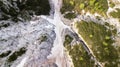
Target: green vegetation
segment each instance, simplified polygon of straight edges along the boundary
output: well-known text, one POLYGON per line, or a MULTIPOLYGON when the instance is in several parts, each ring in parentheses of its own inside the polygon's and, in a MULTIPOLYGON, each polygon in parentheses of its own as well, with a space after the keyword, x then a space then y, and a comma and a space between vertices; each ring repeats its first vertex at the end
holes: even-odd
POLYGON ((92 38, 94 36, 92 34, 88 36, 92 38))
POLYGON ((119 61, 118 50, 112 45, 114 42, 114 41, 112 37, 116 35, 116 31, 115 29, 111 30, 110 28, 106 28, 106 26, 104 25, 99 24, 94 22, 90 22, 80 21, 82 22, 78 22, 76 25, 77 29, 78 27, 79 33, 88 44, 88 46, 92 46, 89 48, 91 48, 97 59, 101 62, 105 63, 105 65, 105 67, 118 67, 118 61, 119 63, 118 59, 119 61), (104 62, 108 62, 106 63, 104 62))
POLYGON ((111 0, 110 3, 109 3, 111 8, 113 8, 115 5, 111 0))
POLYGON ((71 36, 67 35, 66 34, 65 39, 64 45, 67 50, 69 53, 69 54, 71 57, 73 61, 74 67, 94 67, 94 61, 90 59, 90 57, 86 51, 84 49, 81 44, 77 45, 72 45, 74 46, 70 45, 70 44, 73 39, 71 36))
POLYGON ((12 51, 7 51, 7 52, 0 54, 0 58, 2 58, 8 56, 11 52, 12 51))
POLYGON ((8 23, 4 23, 6 24, 0 24, 0 29, 3 27, 7 27, 11 25, 8 23))
POLYGON ((74 13, 68 13, 63 17, 70 19, 77 17, 76 16, 76 14, 74 13))
POLYGON ((82 3, 79 5, 80 9, 84 9, 85 5, 86 4, 82 3))
POLYGON ((23 47, 24 48, 20 48, 20 50, 15 52, 9 57, 7 61, 10 62, 15 61, 18 57, 19 56, 23 55, 26 51, 27 50, 23 47))
POLYGON ((47 39, 47 35, 46 37, 45 35, 41 37, 41 42, 48 40, 47 39))
POLYGON ((104 16, 106 16, 106 13, 108 9, 108 4, 107 0, 63 0, 63 5, 61 9, 61 13, 63 13, 68 11, 72 12, 70 11, 75 11, 79 13, 81 13, 81 10, 84 9, 86 11, 90 11, 88 12, 95 13, 96 12, 104 16))
POLYGON ((73 0, 63 0, 63 5, 61 9, 61 13, 67 12, 68 11, 72 11, 74 8, 74 4, 75 4, 73 0), (73 4, 71 4, 72 1, 73 4))
POLYGON ((5 20, 12 19, 12 20, 17 22, 18 21, 23 21, 23 19, 26 20, 30 20, 31 18, 34 14, 37 15, 42 15, 40 14, 45 15, 49 15, 50 9, 49 1, 47 0, 0 0, 0 13, 1 17, 0 15, 0 20, 5 20))
POLYGON ((68 48, 72 47, 69 45, 72 41, 73 39, 71 36, 67 35, 65 37, 64 46, 68 48))
POLYGON ((110 12, 110 15, 114 18, 118 18, 120 21, 120 9, 118 8, 116 8, 116 11, 110 12))
POLYGON ((72 58, 74 65, 74 67, 94 67, 94 61, 90 59, 90 57, 87 52, 86 52, 82 46, 83 45, 78 44, 80 45, 76 45, 72 46, 74 48, 68 49, 69 53, 69 54, 72 58))

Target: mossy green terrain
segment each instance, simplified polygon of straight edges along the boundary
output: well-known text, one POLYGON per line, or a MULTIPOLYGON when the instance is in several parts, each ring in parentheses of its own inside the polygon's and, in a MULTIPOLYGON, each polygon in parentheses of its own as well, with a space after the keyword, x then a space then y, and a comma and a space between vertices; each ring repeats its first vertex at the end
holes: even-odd
POLYGON ((104 64, 104 67, 118 67, 120 57, 118 56, 119 50, 116 49, 113 45, 113 44, 115 41, 114 42, 113 38, 116 34, 116 29, 112 29, 112 30, 109 28, 106 27, 111 27, 111 26, 107 24, 103 25, 90 21, 92 22, 88 22, 82 21, 77 23, 76 22, 76 26, 79 32, 79 33, 87 43, 88 45, 92 50, 98 60, 99 61, 104 64))
POLYGON ((64 17, 69 19, 76 18, 76 14, 74 13, 67 13, 64 17))
POLYGON ((112 16, 114 18, 118 18, 120 21, 120 9, 118 8, 116 8, 116 11, 110 12, 110 16, 112 16))
POLYGON ((65 39, 64 45, 67 50, 68 51, 70 56, 71 56, 74 66, 75 67, 94 67, 94 61, 90 59, 90 57, 86 51, 84 49, 81 44, 74 45, 70 45, 70 44, 73 39, 73 38, 68 35, 67 36, 66 34, 65 39))
POLYGON ((111 0, 109 3, 111 8, 113 8, 115 5, 111 0))
POLYGON ((63 5, 61 9, 62 14, 63 13, 68 11, 69 12, 74 11, 78 13, 81 13, 81 9, 82 11, 83 9, 87 12, 88 11, 92 13, 98 12, 97 13, 103 16, 106 16, 106 13, 108 9, 108 4, 107 0, 63 0, 63 5))

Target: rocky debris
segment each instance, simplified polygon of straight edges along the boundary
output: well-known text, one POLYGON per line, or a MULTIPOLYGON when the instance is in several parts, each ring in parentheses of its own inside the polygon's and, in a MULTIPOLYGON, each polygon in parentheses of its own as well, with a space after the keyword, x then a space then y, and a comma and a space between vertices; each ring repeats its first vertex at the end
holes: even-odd
POLYGON ((0 57, 1 55, 0 60, 0 67, 8 67, 6 66, 16 67, 16 65, 18 65, 24 57, 28 57, 29 58, 26 62, 25 66, 30 67, 32 66, 33 67, 35 64, 40 66, 41 67, 40 64, 41 65, 45 67, 56 67, 55 63, 51 63, 46 60, 48 60, 47 57, 50 53, 52 46, 53 48, 53 44, 55 37, 55 32, 53 31, 54 27, 55 26, 51 24, 47 21, 43 19, 38 19, 30 22, 36 22, 32 24, 28 22, 26 23, 20 22, 13 25, 8 26, 10 27, 5 28, 1 28, 0 33, 0 57), (5 55, 4 57, 2 56, 5 55), (11 62, 8 62, 9 61, 11 62), (31 64, 32 63, 34 64, 31 64))

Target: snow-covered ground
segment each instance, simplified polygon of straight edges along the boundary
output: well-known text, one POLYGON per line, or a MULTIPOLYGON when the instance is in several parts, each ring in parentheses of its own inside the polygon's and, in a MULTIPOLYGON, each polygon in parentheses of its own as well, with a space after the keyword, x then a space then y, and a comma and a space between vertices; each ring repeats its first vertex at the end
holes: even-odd
MULTIPOLYGON (((55 37, 55 34, 53 30, 54 29, 54 25, 49 23, 50 22, 45 21, 47 20, 41 19, 39 17, 39 20, 32 21, 30 22, 35 22, 37 23, 23 22, 25 23, 20 22, 9 26, 10 27, 4 28, 3 27, 0 31, 0 54, 4 53, 8 51, 12 51, 8 57, 2 58, 0 58, 0 63, 1 67, 5 67, 4 64, 6 64, 7 60, 9 57, 9 56, 13 54, 15 52, 20 50, 18 49, 25 47, 27 49, 26 53, 21 56, 18 56, 17 61, 16 59, 13 63, 12 61, 11 67, 16 67, 17 64, 18 66, 19 67, 23 66, 26 61, 26 64, 25 65, 29 64, 31 62, 32 63, 36 62, 34 57, 39 57, 38 61, 39 60, 44 61, 42 60, 47 60, 47 55, 49 55, 52 47, 54 46, 52 45, 55 37), (43 36, 47 36, 47 42, 46 40, 43 44, 43 42, 41 42, 43 36), (32 60, 30 61, 30 57, 32 60), (43 54, 43 56, 40 55, 43 54), (27 59, 24 58, 28 57, 27 58, 27 59), (38 53, 35 52, 40 52, 38 53)), ((8 62, 7 64, 9 64, 8 62)))

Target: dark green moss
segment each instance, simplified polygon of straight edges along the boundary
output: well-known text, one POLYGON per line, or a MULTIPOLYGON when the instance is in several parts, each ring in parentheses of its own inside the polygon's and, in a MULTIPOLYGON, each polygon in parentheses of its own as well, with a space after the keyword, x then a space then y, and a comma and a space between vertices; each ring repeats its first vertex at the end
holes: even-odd
POLYGON ((26 4, 25 5, 26 7, 21 8, 24 9, 36 11, 35 12, 36 15, 42 15, 40 14, 47 15, 48 15, 50 11, 50 7, 49 2, 48 0, 27 0, 26 4), (35 7, 36 7, 36 8, 35 9, 35 7))
POLYGON ((68 51, 70 56, 71 56, 74 66, 75 67, 93 67, 94 65, 94 61, 90 59, 90 57, 84 49, 81 44, 77 45, 70 45, 71 41, 72 43, 73 38, 71 36, 67 35, 65 37, 64 46, 67 50, 68 51))
POLYGON ((8 56, 11 52, 12 51, 7 51, 7 52, 0 54, 0 58, 2 58, 8 56))
POLYGON ((109 27, 113 27, 113 26, 106 22, 105 21, 105 25, 109 27))
POLYGON ((70 44, 72 42, 73 38, 71 36, 67 35, 65 36, 65 40, 64 44, 70 44))
POLYGON ((47 40, 47 36, 42 36, 41 38, 41 42, 42 42, 47 40))
POLYGON ((10 57, 9 55, 9 59, 8 57, 7 62, 11 62, 16 60, 19 56, 23 55, 26 51, 27 50, 23 47, 24 48, 20 48, 19 51, 14 52, 10 57))
POLYGON ((120 21, 120 9, 118 8, 116 8, 116 11, 110 12, 110 15, 114 18, 118 18, 120 21))
POLYGON ((49 15, 50 9, 49 1, 47 0, 15 0, 17 1, 13 0, 5 0, 7 1, 1 0, 0 3, 0 9, 1 15, 0 20, 5 20, 12 19, 13 21, 17 21, 16 22, 24 19, 25 20, 30 20, 31 18, 31 16, 35 15, 33 14, 38 15, 49 15), (20 19, 21 18, 23 19, 20 19))
POLYGON ((76 14, 74 13, 67 13, 67 15, 66 13, 64 17, 68 19, 72 19, 76 17, 76 14))
POLYGON ((0 30, 2 27, 7 27, 11 25, 9 23, 3 24, 1 22, 0 26, 0 30))
POLYGON ((61 10, 61 14, 62 13, 69 11, 71 12, 74 8, 74 5, 73 7, 74 3, 73 5, 69 3, 71 2, 68 0, 63 0, 63 5, 61 10))

